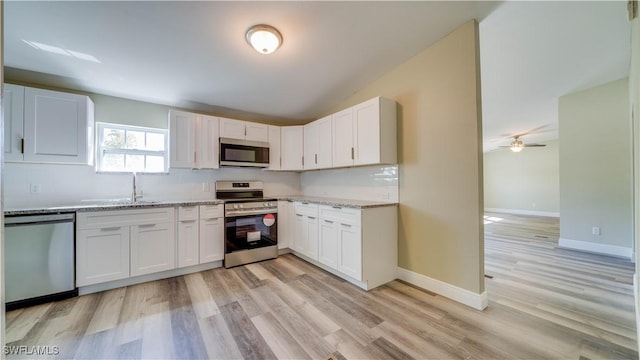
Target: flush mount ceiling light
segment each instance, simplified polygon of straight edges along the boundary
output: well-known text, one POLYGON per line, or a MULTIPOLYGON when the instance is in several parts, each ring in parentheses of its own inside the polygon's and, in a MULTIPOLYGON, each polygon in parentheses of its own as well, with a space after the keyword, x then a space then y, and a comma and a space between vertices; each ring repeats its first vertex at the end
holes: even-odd
POLYGON ((519 152, 523 150, 524 149, 524 145, 523 142, 516 137, 516 138, 510 145, 510 150, 513 152, 519 152))
POLYGON ((251 27, 246 34, 246 40, 255 50, 262 54, 271 54, 281 46, 283 40, 281 35, 277 29, 269 25, 259 24, 251 27))

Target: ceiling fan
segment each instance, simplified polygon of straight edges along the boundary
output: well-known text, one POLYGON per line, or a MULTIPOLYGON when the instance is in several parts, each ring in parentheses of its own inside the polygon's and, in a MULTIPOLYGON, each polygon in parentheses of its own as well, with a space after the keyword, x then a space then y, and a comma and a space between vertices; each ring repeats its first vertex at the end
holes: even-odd
POLYGON ((520 134, 518 135, 514 135, 514 140, 507 146, 499 146, 504 148, 508 148, 513 152, 518 152, 522 151, 525 147, 543 147, 547 145, 543 144, 539 144, 535 143, 526 144, 519 138, 524 134, 520 134))

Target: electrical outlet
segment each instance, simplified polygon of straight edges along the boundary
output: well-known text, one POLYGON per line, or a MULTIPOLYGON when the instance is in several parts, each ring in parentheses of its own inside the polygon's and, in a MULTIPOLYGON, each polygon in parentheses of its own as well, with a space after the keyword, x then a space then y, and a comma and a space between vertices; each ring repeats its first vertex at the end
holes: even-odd
POLYGON ((600 227, 595 226, 597 227, 592 227, 592 235, 601 235, 601 231, 600 227))
POLYGON ((40 194, 41 192, 41 185, 39 184, 30 184, 30 193, 33 194, 40 194))
POLYGON ((202 185, 202 191, 205 192, 210 192, 210 183, 207 182, 203 182, 202 185))

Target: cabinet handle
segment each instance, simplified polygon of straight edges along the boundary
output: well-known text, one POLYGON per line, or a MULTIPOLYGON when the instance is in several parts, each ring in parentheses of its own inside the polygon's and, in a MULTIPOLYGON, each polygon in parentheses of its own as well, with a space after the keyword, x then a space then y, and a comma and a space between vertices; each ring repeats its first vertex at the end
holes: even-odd
POLYGON ((197 162, 197 155, 195 151, 194 152, 194 162, 197 162))
POLYGON ((354 149, 352 146, 351 151, 351 159, 354 160, 354 149))
POLYGON ((316 219, 316 217, 308 216, 309 219, 316 219))
POLYGON ((343 207, 337 206, 332 206, 332 208, 341 210, 342 208, 343 207))
POLYGON ((334 221, 326 220, 325 218, 324 222, 332 224, 334 223, 334 221))
POLYGON ((347 224, 341 223, 342 226, 350 228, 351 227, 353 226, 349 224, 347 224))
POLYGON ((304 156, 302 156, 302 166, 304 166, 304 156))
POLYGON ((296 216, 300 217, 304 216, 301 214, 296 214, 296 216))
POLYGON ((146 227, 144 228, 149 227, 153 227, 157 225, 155 224, 142 224, 144 225, 139 225, 139 227, 146 227))
POLYGON ((109 227, 107 228, 101 228, 100 231, 114 231, 119 230, 122 228, 120 227, 109 227))
POLYGON ((24 154, 24 149, 25 145, 24 142, 24 138, 22 138, 21 141, 21 153, 24 154))
POLYGON ((319 163, 318 162, 318 161, 317 158, 318 160, 318 156, 316 153, 315 156, 315 164, 319 163))

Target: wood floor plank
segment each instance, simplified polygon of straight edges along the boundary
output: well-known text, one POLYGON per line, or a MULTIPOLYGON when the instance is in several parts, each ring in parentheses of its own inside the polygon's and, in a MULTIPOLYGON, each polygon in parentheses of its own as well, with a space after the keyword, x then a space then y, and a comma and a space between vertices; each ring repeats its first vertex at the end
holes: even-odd
POLYGON ((7 344, 10 344, 22 340, 38 323, 42 324, 43 319, 53 305, 53 303, 48 303, 14 311, 20 315, 15 316, 15 320, 8 324, 6 331, 6 335, 5 340, 7 344))
POLYGON ((174 345, 172 322, 170 309, 170 305, 168 302, 152 304, 148 315, 143 318, 143 329, 141 353, 142 358, 154 359, 165 358, 176 358, 177 354, 174 345))
POLYGON ((185 280, 191 301, 195 313, 199 319, 207 318, 219 314, 219 310, 200 272, 194 274, 185 275, 185 280))
POLYGON ((191 302, 187 286, 184 277, 176 277, 167 280, 170 286, 170 292, 168 293, 170 314, 170 328, 172 336, 174 349, 176 357, 186 359, 197 359, 206 358, 207 354, 203 339, 199 327, 197 316, 191 302))
POLYGON ((368 346, 368 350, 375 354, 375 357, 381 359, 413 360, 414 358, 394 344, 390 342, 383 337, 379 337, 370 344, 368 346))
POLYGON ((239 359, 243 357, 221 313, 198 321, 205 344, 208 356, 208 359, 239 359))
POLYGON ((251 319, 258 330, 278 359, 312 359, 277 320, 271 313, 266 313, 252 318, 251 319))
POLYGON ((96 315, 92 317, 91 321, 85 334, 88 335, 112 329, 117 327, 118 317, 113 314, 119 314, 123 303, 126 291, 125 287, 106 292, 102 296, 95 311, 96 315))
POLYGON ((220 307, 221 313, 244 359, 276 359, 275 355, 238 302, 234 301, 220 307))

